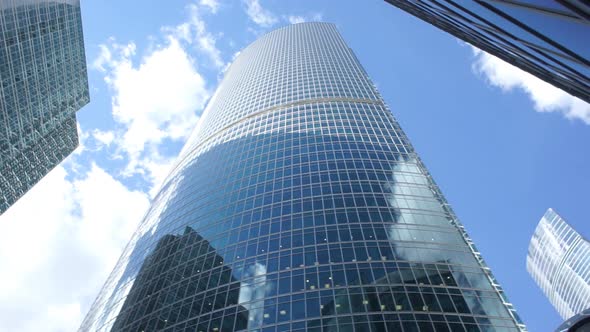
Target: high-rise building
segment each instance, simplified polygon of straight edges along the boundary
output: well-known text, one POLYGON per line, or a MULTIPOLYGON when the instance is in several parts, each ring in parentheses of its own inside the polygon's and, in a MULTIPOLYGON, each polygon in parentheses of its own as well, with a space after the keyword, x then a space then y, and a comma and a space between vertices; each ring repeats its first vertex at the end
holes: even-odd
POLYGON ((569 225, 553 209, 548 209, 540 221, 533 235, 529 246, 527 258, 527 269, 535 281, 543 291, 563 319, 568 319, 586 309, 590 308, 590 242, 584 238, 569 225))
POLYGON ((543 1, 482 0, 384 0, 389 3, 465 41, 474 46, 532 74, 572 95, 590 103, 590 47, 588 41, 590 33, 590 5, 587 1, 571 0, 543 1))
POLYGON ((78 146, 78 138, 75 112, 89 102, 89 96, 79 0, 0 0, 0 214, 6 210, 78 146))
POLYGON ((522 331, 526 330, 488 268, 350 48, 331 23, 301 23, 272 31, 245 48, 231 65, 167 179, 82 324, 80 331, 134 331, 139 321, 146 331, 366 331, 449 331, 469 330, 522 331), (160 241, 181 241, 188 227, 202 239, 193 243, 184 257, 175 248, 165 252, 160 241), (171 260, 153 266, 153 257, 166 255, 179 255, 180 260, 171 260), (159 278, 174 273, 177 281, 159 282, 159 278), (245 314, 248 326, 238 325, 245 314), (181 302, 183 314, 176 315, 181 302))
POLYGON ((590 308, 589 308, 577 314, 567 320, 556 329, 555 332, 586 332, 590 331, 590 308))

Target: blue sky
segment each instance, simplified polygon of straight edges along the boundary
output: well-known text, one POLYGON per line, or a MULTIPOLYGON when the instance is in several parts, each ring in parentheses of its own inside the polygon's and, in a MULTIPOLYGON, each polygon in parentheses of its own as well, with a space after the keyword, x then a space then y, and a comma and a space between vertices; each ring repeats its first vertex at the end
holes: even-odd
POLYGON ((368 72, 466 228, 531 331, 551 331, 562 321, 525 270, 527 245, 537 223, 547 208, 552 207, 587 238, 590 234, 588 194, 590 161, 590 106, 490 56, 381 1, 339 1, 337 7, 334 1, 213 0, 123 1, 83 1, 82 10, 91 97, 91 103, 78 112, 81 147, 0 218, 0 331, 75 331, 148 206, 150 200, 223 75, 223 71, 239 51, 262 34, 280 26, 301 21, 325 21, 335 23, 368 72))

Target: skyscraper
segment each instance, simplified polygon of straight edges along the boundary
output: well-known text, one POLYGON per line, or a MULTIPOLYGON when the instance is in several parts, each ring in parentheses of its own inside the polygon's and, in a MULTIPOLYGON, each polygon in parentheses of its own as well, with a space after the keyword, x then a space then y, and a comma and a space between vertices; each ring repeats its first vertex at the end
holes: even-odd
POLYGON ((590 308, 588 308, 570 318, 560 325, 554 332, 587 332, 590 328, 590 308))
POLYGON ((540 221, 532 237, 529 247, 527 258, 527 269, 533 278, 548 298, 563 319, 568 319, 586 309, 590 308, 590 243, 565 222, 555 211, 549 208, 540 221))
POLYGON ((389 3, 505 61, 526 71, 576 97, 590 103, 590 49, 588 42, 590 31, 590 5, 587 1, 569 0, 547 1, 469 0, 384 0, 389 3))
POLYGON ((526 330, 489 270, 353 53, 331 23, 302 23, 275 30, 245 48, 231 65, 150 208, 82 324, 80 331, 130 331, 149 314, 145 330, 173 331, 402 331, 443 331, 474 330, 521 331, 526 330), (143 266, 149 265, 163 238, 180 237, 188 227, 204 239, 193 245, 183 264, 163 265, 148 274, 143 266), (172 271, 179 274, 178 280, 193 280, 154 284, 148 280, 172 271), (174 292, 174 301, 187 304, 180 320, 169 301, 151 300, 168 298, 174 292), (119 325, 120 317, 148 303, 159 303, 148 310, 137 310, 119 325), (150 284, 156 289, 129 300, 142 286, 150 284), (218 259, 215 264, 196 267, 192 260, 207 262, 218 259), (242 316, 247 314, 247 327, 237 325, 242 316), (194 288, 195 283, 206 282, 207 288, 194 288), (233 289, 238 289, 238 301, 234 301, 233 289), (224 300, 226 305, 209 309, 224 300), (208 253, 195 253, 205 246, 208 253), (232 278, 221 276, 230 271, 232 278))
POLYGON ((79 0, 0 0, 0 215, 78 146, 78 139, 75 112, 89 102, 89 96, 79 0))

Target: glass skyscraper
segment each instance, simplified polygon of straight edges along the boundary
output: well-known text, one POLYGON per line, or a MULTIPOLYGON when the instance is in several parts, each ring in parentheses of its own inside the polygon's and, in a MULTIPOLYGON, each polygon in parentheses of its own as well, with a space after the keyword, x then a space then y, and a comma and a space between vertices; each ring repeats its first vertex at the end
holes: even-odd
POLYGON ((590 308, 589 308, 575 315, 567 320, 558 327, 554 332, 586 332, 590 330, 590 308))
POLYGON ((300 23, 269 32, 241 52, 228 71, 140 225, 83 322, 80 331, 463 331, 522 331, 526 330, 483 260, 355 56, 331 23, 300 23))
POLYGON ((75 112, 89 102, 88 85, 79 0, 0 0, 0 215, 7 209, 78 146, 78 138, 75 112))
POLYGON ((548 209, 540 221, 532 237, 529 247, 527 258, 527 269, 533 278, 548 298, 563 319, 568 319, 586 309, 590 308, 590 242, 584 238, 569 225, 552 209, 548 209))
POLYGON ((590 44, 587 39, 590 34, 590 2, 577 0, 535 1, 495 0, 384 0, 389 3, 521 69, 526 71, 572 95, 590 103, 590 44))

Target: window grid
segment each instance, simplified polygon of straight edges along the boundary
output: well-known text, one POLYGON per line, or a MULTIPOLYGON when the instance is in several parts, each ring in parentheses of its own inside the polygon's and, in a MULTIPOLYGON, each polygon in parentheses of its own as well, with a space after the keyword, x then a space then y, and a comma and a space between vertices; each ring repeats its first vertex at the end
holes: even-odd
POLYGON ((76 148, 78 143, 75 112, 89 102, 89 97, 79 1, 72 0, 58 1, 37 0, 33 1, 3 0, 0 6, 0 213, 3 212, 76 148))
POLYGON ((286 27, 267 34, 244 50, 232 65, 171 172, 83 324, 81 331, 155 330, 228 331, 236 330, 285 331, 438 331, 523 330, 491 276, 408 141, 354 55, 331 24, 309 23, 286 27))

